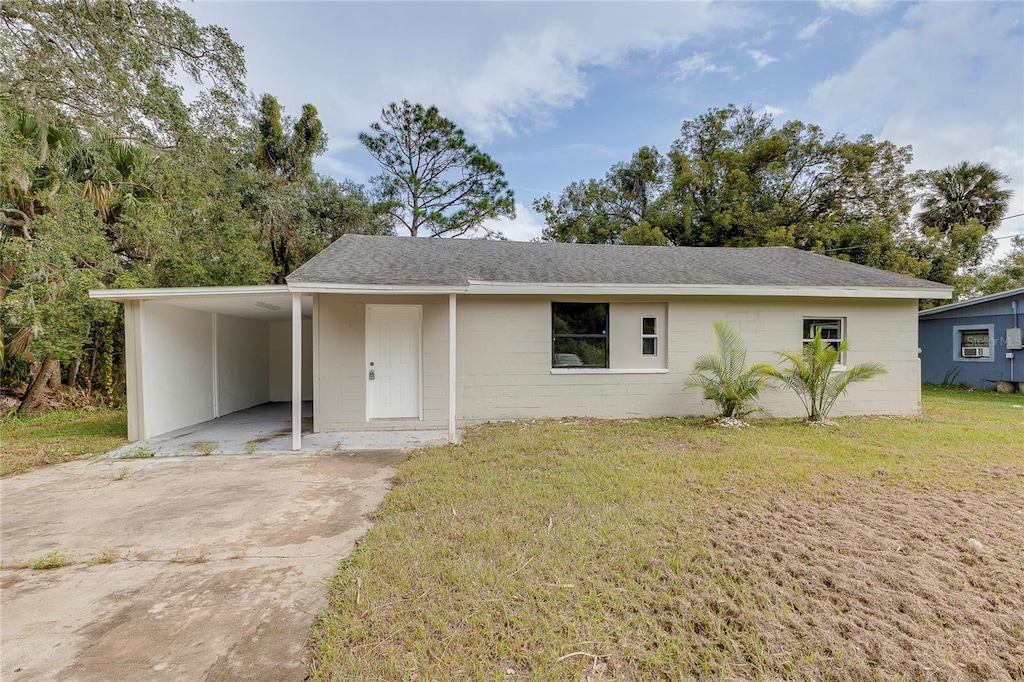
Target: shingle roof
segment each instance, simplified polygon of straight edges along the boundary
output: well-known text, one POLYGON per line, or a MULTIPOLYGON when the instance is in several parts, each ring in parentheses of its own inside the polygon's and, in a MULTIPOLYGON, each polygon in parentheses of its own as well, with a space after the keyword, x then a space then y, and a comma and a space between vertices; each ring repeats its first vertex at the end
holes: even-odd
POLYGON ((395 237, 345 235, 287 277, 288 283, 414 286, 465 286, 472 280, 501 283, 700 285, 869 287, 935 290, 943 285, 787 247, 741 248, 628 246, 395 237))

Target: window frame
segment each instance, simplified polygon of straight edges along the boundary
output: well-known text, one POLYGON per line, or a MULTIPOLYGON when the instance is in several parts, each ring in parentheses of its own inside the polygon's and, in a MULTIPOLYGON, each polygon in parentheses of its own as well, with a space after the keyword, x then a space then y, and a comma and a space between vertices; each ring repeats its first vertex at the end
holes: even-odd
MULTIPOLYGON (((847 331, 847 321, 845 317, 809 316, 803 316, 801 324, 801 334, 802 338, 801 347, 814 340, 814 334, 806 335, 804 329, 809 321, 812 323, 812 332, 814 328, 814 323, 830 323, 837 322, 839 335, 838 339, 831 339, 823 338, 823 340, 830 344, 835 343, 837 348, 842 345, 846 339, 847 331)), ((845 351, 840 353, 837 361, 836 370, 846 369, 847 355, 845 351)))
POLYGON ((610 369, 610 358, 611 354, 610 333, 611 321, 610 312, 610 301, 557 301, 551 300, 551 350, 550 367, 554 370, 578 371, 610 369), (604 332, 600 334, 587 333, 583 334, 575 334, 557 333, 555 330, 556 306, 565 304, 603 306, 604 310, 604 332), (589 364, 571 365, 556 364, 555 358, 560 354, 556 352, 555 345, 559 339, 604 339, 604 365, 589 364))
POLYGON ((645 316, 641 315, 641 358, 658 358, 660 354, 659 329, 659 320, 658 316, 645 316), (644 342, 649 339, 654 341, 654 353, 648 353, 645 351, 644 342), (645 333, 645 324, 646 320, 653 320, 654 324, 654 333, 645 333))
POLYGON ((995 324, 975 324, 973 325, 957 325, 953 326, 953 333, 952 348, 954 361, 967 363, 980 362, 995 362, 995 324), (963 335, 971 333, 985 333, 988 337, 988 355, 980 357, 967 357, 963 356, 963 335))

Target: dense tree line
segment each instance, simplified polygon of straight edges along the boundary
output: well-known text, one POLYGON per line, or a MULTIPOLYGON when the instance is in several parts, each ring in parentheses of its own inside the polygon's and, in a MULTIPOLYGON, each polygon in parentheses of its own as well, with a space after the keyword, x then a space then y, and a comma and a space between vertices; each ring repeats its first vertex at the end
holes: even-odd
POLYGON ((122 389, 122 313, 119 306, 87 299, 88 288, 259 284, 282 281, 289 272, 346 231, 389 233, 390 222, 361 186, 320 176, 313 171, 313 159, 325 150, 327 141, 315 107, 308 103, 294 119, 284 114, 273 95, 252 99, 242 88, 243 52, 221 28, 198 26, 181 8, 160 2, 100 3, 11 0, 0 5, 0 325, 2 329, 2 382, 6 389, 28 382, 21 411, 36 412, 48 386, 77 385, 99 398, 115 402, 122 389), (198 99, 186 104, 174 74, 185 73, 204 87, 198 99))
POLYGON ((853 140, 839 134, 828 139, 819 127, 799 121, 777 124, 772 116, 732 105, 714 109, 683 123, 680 136, 665 155, 652 147, 642 147, 627 161, 613 165, 604 178, 571 183, 558 197, 544 196, 533 203, 546 222, 543 238, 550 241, 695 246, 791 246, 956 286, 958 294, 992 287, 1011 262, 987 269, 980 267, 997 246, 992 234, 1006 214, 1009 199, 1008 178, 985 163, 964 163, 931 172, 911 172, 912 149, 866 135, 853 140))

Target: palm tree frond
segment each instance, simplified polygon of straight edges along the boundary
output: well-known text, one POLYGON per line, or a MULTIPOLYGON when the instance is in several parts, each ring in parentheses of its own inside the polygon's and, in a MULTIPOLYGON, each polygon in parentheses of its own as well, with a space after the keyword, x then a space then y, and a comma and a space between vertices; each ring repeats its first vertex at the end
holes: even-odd
POLYGON ((754 403, 760 393, 766 386, 771 367, 762 362, 748 367, 746 349, 738 332, 724 321, 717 321, 712 324, 715 341, 715 351, 701 355, 695 361, 693 370, 683 389, 700 388, 705 399, 714 402, 718 407, 722 417, 741 417, 760 410, 754 403))

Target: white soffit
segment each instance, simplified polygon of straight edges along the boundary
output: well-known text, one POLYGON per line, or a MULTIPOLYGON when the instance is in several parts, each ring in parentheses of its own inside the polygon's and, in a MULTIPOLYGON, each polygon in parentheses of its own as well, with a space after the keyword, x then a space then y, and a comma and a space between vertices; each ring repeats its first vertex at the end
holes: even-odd
MULTIPOLYGON (((150 301, 173 306, 206 312, 266 321, 287 320, 291 317, 291 294, 285 285, 275 286, 230 287, 211 287, 119 290, 93 290, 89 292, 92 298, 118 301, 137 300, 150 301)), ((305 295, 302 299, 302 315, 306 317, 312 316, 312 299, 305 295)))

